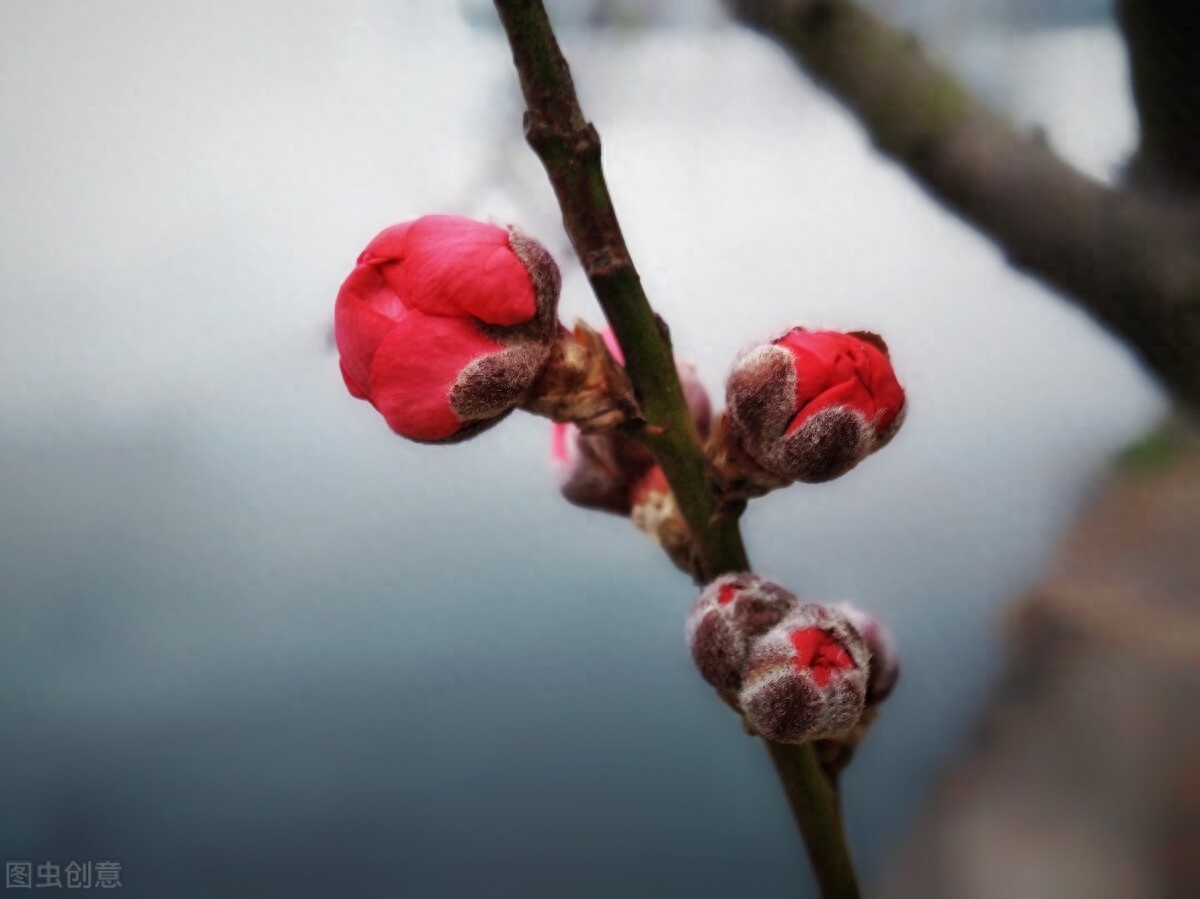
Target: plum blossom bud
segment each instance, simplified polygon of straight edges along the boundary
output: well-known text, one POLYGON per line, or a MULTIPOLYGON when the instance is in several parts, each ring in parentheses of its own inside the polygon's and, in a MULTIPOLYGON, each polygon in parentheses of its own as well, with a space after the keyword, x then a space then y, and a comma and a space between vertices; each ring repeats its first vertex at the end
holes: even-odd
POLYGON ((878 619, 851 603, 842 603, 834 608, 846 617, 865 642, 870 653, 866 698, 867 704, 877 704, 887 698, 894 688, 900 673, 900 660, 899 653, 891 633, 878 619))
POLYGON ((753 642, 774 627, 799 605, 799 600, 781 584, 751 573, 722 575, 706 586, 694 604, 686 620, 685 633, 693 660, 705 681, 731 697, 741 686, 743 669, 750 655, 753 642))
POLYGON ((432 215, 387 228, 369 243, 338 293, 335 311, 335 333, 343 376, 351 395, 371 402, 397 434, 421 442, 460 441, 499 421, 521 401, 547 361, 556 333, 556 306, 561 283, 557 265, 540 244, 516 230, 445 215, 432 215))
POLYGON ((558 478, 560 492, 571 504, 625 516, 630 515, 635 484, 654 466, 654 460, 645 448, 622 434, 611 432, 584 434, 574 425, 559 423, 553 426, 551 454, 558 478))
POLYGON ((869 657, 866 643, 841 613, 817 604, 801 604, 753 645, 743 673, 739 702, 747 723, 768 740, 785 743, 798 743, 841 736, 854 728, 864 710, 869 657))
MULTIPOLYGON (((627 516, 633 512, 635 489, 655 467, 654 459, 646 448, 615 428, 590 432, 575 424, 560 421, 552 429, 551 455, 563 496, 575 505, 627 516)), ((706 436, 712 419, 711 403, 692 363, 676 362, 688 407, 701 434, 706 436)), ((623 355, 610 328, 598 333, 612 358, 623 365, 623 355)), ((576 336, 591 330, 577 325, 576 336)))
POLYGON ((727 413, 730 436, 759 467, 786 481, 821 482, 843 475, 869 454, 885 445, 901 426, 906 395, 896 379, 883 339, 868 332, 809 331, 796 326, 774 340, 756 345, 740 354, 727 380, 727 413))

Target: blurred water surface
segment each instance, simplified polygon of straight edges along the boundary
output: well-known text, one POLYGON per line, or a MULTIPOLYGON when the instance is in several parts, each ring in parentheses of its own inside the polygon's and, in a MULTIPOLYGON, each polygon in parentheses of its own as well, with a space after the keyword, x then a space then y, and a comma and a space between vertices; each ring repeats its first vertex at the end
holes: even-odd
MULTIPOLYGON (((9 860, 119 859, 130 894, 162 896, 728 896, 804 882, 806 865, 765 757, 689 668, 680 630, 693 589, 627 524, 562 504, 547 469, 548 424, 519 415, 474 442, 442 450, 405 444, 343 389, 327 339, 333 295, 361 246, 384 225, 435 210, 521 223, 560 254, 566 274, 564 317, 598 314, 565 242, 545 177, 523 145, 508 49, 476 17, 439 2, 52 3, 0 7, 1 298, 0 485, 0 855, 9 860)), ((1108 454, 1154 420, 1162 401, 1126 353, 1079 313, 1007 268, 997 253, 872 153, 856 126, 767 43, 704 14, 688 28, 565 32, 585 107, 602 132, 611 187, 650 296, 714 391, 740 344, 789 321, 884 332, 912 400, 906 428, 887 451, 835 484, 791 489, 755 504, 744 523, 756 564, 812 598, 852 598, 891 622, 905 651, 905 679, 845 783, 852 842, 869 875, 967 729, 997 663, 990 627, 1001 602, 1030 581, 1108 454)), ((983 32, 942 48, 1023 124, 1040 124, 1063 153, 1100 178, 1112 177, 1134 133, 1118 40, 1104 25, 1026 34, 983 32)))

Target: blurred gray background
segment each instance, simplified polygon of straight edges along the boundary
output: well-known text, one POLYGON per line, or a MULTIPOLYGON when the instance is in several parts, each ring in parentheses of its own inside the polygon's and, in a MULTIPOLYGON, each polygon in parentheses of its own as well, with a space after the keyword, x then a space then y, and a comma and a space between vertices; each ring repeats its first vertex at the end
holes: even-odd
MULTIPOLYGON (((553 249, 565 269, 563 316, 600 317, 568 247, 545 176, 522 140, 514 71, 486 1, 395 0, 194 2, 15 0, 0 5, 0 297, 5 322, 0 374, 0 859, 120 861, 125 893, 140 896, 712 896, 797 892, 808 880, 803 853, 765 755, 689 667, 681 630, 694 589, 626 522, 566 506, 549 471, 548 422, 520 415, 462 447, 424 448, 396 439, 370 407, 346 395, 328 338, 334 295, 362 246, 383 226, 436 210, 519 224, 553 249)), ((992 624, 1003 601, 1029 585, 1107 458, 1157 419, 1163 402, 1126 352, 1072 308, 1008 269, 994 248, 928 201, 774 46, 725 22, 714 2, 553 4, 584 105, 603 136, 609 184, 650 297, 714 393, 741 344, 788 322, 882 331, 910 396, 910 418, 890 448, 838 482, 777 493, 753 505, 744 526, 755 563, 811 599, 852 599, 890 622, 906 658, 903 682, 845 781, 850 837, 867 879, 882 866, 945 762, 959 750, 998 667, 992 624)), ((1000 108, 1095 176, 1111 180, 1134 138, 1123 53, 1103 3, 876 1, 1000 108)))

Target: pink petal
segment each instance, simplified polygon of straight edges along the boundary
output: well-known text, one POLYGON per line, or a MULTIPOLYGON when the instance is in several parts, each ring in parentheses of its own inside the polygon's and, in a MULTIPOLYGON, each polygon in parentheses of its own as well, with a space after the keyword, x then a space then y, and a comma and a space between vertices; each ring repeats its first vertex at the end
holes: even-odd
POLYGON ((349 275, 339 291, 335 306, 335 337, 341 359, 342 368, 348 383, 353 382, 364 396, 369 393, 371 365, 377 349, 403 315, 404 311, 395 295, 374 266, 360 264, 349 275), (383 314, 380 309, 398 311, 398 315, 383 314))
POLYGON ((572 459, 571 446, 578 429, 573 425, 565 423, 553 423, 552 430, 551 458, 557 464, 563 466, 570 466, 572 459))
POLYGON ((459 217, 434 215, 387 229, 375 238, 360 257, 363 261, 377 264, 390 285, 406 306, 434 315, 460 317, 469 314, 491 324, 512 325, 531 320, 536 312, 536 299, 530 275, 509 246, 509 235, 505 229, 459 217))
POLYGON ((376 353, 370 375, 370 399, 395 432, 413 439, 435 441, 451 437, 464 424, 450 407, 449 392, 463 368, 482 355, 502 351, 503 347, 482 335, 470 322, 460 319, 431 316, 413 309, 392 329, 376 353))
POLYGON ((605 343, 608 350, 617 362, 624 366, 624 359, 622 351, 611 326, 605 326, 600 333, 605 343))

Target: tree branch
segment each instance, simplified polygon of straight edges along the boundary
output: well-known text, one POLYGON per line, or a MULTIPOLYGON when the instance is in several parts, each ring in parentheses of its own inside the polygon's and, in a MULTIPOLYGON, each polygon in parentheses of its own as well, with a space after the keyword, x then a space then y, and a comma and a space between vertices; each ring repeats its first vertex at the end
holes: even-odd
POLYGON ((1197 39, 1200 35, 1200 7, 1192 0, 1117 0, 1116 9, 1128 50, 1132 90, 1140 125, 1139 148, 1127 174, 1133 182, 1155 191, 1200 192, 1200 56, 1195 52, 1197 39))
POLYGON ((626 246, 600 164, 600 137, 581 112, 569 70, 540 2, 497 2, 496 6, 510 41, 526 103, 525 132, 529 143, 544 164, 562 210, 565 229, 624 354, 625 364, 647 424, 636 436, 647 445, 662 467, 697 546, 699 577, 705 582, 723 571, 746 569, 746 556, 735 516, 722 515, 707 483, 707 463, 683 396, 666 328, 652 310, 626 246))
POLYGON ((1123 338, 1170 391, 1194 410, 1200 410, 1200 217, 1197 208, 1155 201, 1139 193, 1108 188, 1073 169, 1041 143, 1021 137, 1006 122, 976 101, 948 72, 928 60, 913 39, 847 0, 728 0, 738 19, 778 41, 816 81, 840 99, 858 118, 879 150, 895 160, 936 199, 997 243, 1013 265, 1065 292, 1116 336, 1123 338))
MULTIPOLYGON (((545 166, 563 214, 564 226, 624 354, 626 367, 647 423, 638 436, 652 452, 667 478, 698 550, 698 578, 705 582, 723 573, 750 570, 736 517, 721 510, 710 485, 707 460, 682 392, 665 323, 652 311, 622 235, 601 167, 599 135, 581 111, 568 68, 540 0, 494 0, 510 44, 526 103, 525 130, 528 141, 545 166)), ((824 899, 858 899, 858 888, 841 821, 836 790, 822 770, 812 745, 786 746, 767 744, 808 849, 824 899)))
POLYGON ((774 743, 764 739, 779 778, 788 796, 795 819, 805 841, 810 858, 814 859, 814 869, 823 898, 844 897, 850 899, 859 895, 853 863, 845 837, 840 808, 840 800, 836 786, 825 774, 811 743, 798 745, 774 743))

